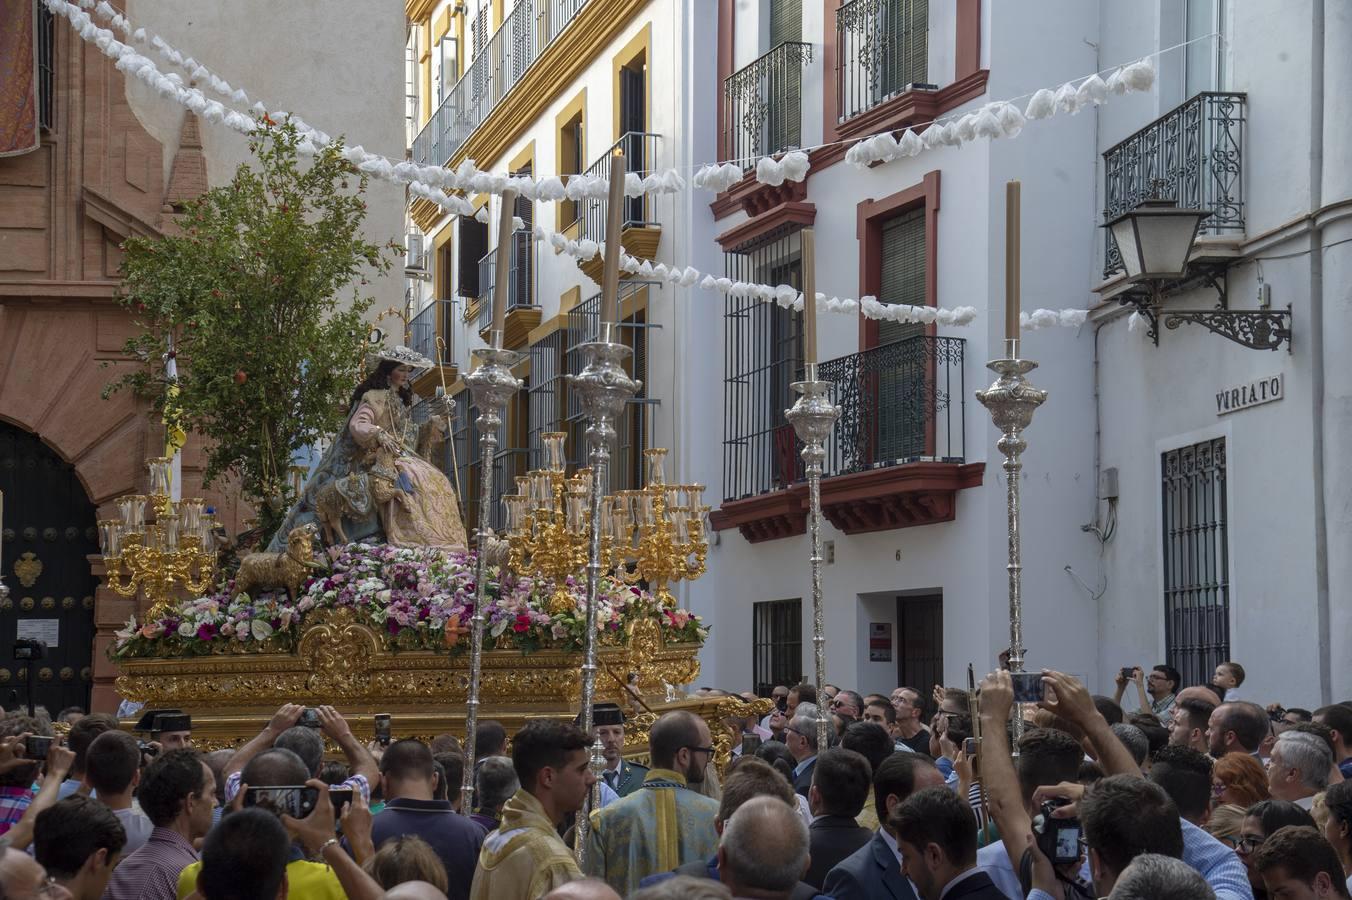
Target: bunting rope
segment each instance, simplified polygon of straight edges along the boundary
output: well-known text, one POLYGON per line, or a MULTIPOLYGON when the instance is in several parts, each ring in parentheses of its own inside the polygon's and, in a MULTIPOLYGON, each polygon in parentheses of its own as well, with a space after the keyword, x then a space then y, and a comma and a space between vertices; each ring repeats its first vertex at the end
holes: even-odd
MULTIPOLYGON (((910 126, 897 139, 891 131, 793 150, 781 154, 700 165, 691 180, 694 187, 722 193, 744 179, 749 160, 758 182, 774 186, 806 179, 810 166, 809 150, 847 144, 846 163, 862 168, 915 156, 942 146, 958 146, 980 139, 1015 138, 1029 122, 1104 104, 1110 96, 1152 89, 1155 78, 1153 58, 1217 35, 1213 33, 1156 52, 1139 60, 1070 80, 1054 90, 1046 88, 1006 101, 994 101, 973 112, 945 116, 910 126), (1027 98, 1029 102, 1022 112, 1013 102, 1027 98)), ((208 121, 246 135, 256 132, 258 121, 290 122, 301 136, 297 152, 312 156, 335 142, 291 112, 269 109, 259 100, 250 108, 254 118, 207 96, 196 84, 200 82, 232 104, 248 105, 249 95, 143 28, 137 28, 105 0, 42 0, 49 10, 66 18, 81 38, 115 61, 115 67, 208 121), (178 73, 162 73, 153 61, 116 37, 115 31, 137 44, 148 44, 168 63, 189 73, 189 84, 178 73), (110 26, 98 27, 86 9, 110 26)), ((377 179, 406 185, 410 192, 454 214, 486 219, 486 206, 476 209, 464 193, 500 195, 508 191, 542 202, 608 198, 608 183, 605 177, 584 175, 533 177, 487 173, 466 160, 456 169, 389 159, 354 145, 338 151, 360 171, 377 179)), ((701 288, 802 309, 802 295, 790 286, 742 282, 622 254, 621 269, 687 287, 697 283, 701 288)), ((826 310, 883 321, 968 325, 978 316, 975 307, 946 308, 882 303, 872 296, 844 299, 817 294, 826 310)), ((680 193, 688 184, 675 168, 658 173, 626 173, 625 197, 680 193)), ((1088 316, 1085 309, 1041 310, 1021 314, 1021 328, 1080 327, 1088 316)), ((603 249, 596 241, 574 241, 536 225, 536 237, 579 259, 590 259, 603 249)))

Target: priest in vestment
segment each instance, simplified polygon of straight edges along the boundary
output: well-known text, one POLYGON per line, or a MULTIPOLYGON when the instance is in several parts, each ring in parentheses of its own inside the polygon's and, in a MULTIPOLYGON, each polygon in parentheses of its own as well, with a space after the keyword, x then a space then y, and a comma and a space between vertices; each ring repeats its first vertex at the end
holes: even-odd
POLYGON ((557 887, 582 877, 571 850, 562 842, 556 829, 566 815, 579 809, 596 778, 590 771, 590 742, 586 734, 573 725, 553 720, 535 720, 526 725, 514 738, 512 759, 522 788, 504 804, 500 826, 484 839, 470 893, 471 900, 537 900, 557 887))
POLYGON ((706 860, 717 851, 718 838, 714 825, 719 803, 691 788, 701 782, 714 753, 709 728, 703 719, 689 712, 679 711, 663 715, 651 728, 649 738, 651 768, 639 790, 592 813, 586 873, 601 878, 623 897, 637 890, 643 877, 669 871, 693 860, 706 860))

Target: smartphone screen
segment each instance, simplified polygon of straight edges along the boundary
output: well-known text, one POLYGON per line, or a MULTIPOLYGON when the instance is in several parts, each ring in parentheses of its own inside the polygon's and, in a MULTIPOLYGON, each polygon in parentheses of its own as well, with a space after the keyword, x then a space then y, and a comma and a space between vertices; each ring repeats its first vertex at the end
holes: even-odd
POLYGON ((1044 697, 1044 685, 1041 672, 1018 672, 1010 674, 1013 684, 1014 700, 1019 703, 1035 703, 1041 701, 1044 697))
POLYGON ((266 808, 277 814, 285 814, 295 818, 304 818, 313 811, 318 797, 318 789, 304 785, 289 786, 250 787, 246 790, 243 803, 244 807, 257 806, 266 808))
POLYGON ((973 757, 977 754, 977 740, 973 737, 969 737, 964 740, 963 747, 963 751, 966 756, 970 758, 973 757))
POLYGON ((374 731, 377 742, 384 746, 389 745, 391 737, 391 716, 388 714, 376 714, 374 718, 374 731))
POLYGON ((761 745, 763 741, 759 735, 752 733, 743 733, 741 741, 741 746, 742 756, 754 755, 761 745))

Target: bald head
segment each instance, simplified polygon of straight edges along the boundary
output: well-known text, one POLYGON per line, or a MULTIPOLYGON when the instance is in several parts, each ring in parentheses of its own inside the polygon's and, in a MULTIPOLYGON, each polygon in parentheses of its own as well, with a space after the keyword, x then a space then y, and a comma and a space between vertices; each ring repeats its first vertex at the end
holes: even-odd
POLYGON ((797 810, 776 797, 760 796, 743 803, 725 824, 718 852, 720 878, 736 897, 757 892, 757 896, 781 894, 786 897, 806 871, 808 864, 809 837, 807 828, 797 810))
POLYGON ((388 890, 383 896, 388 900, 447 900, 446 895, 429 883, 421 881, 410 881, 401 883, 388 890))
POLYGON ((541 900, 621 900, 620 895, 613 890, 606 882, 592 878, 587 878, 566 883, 545 895, 541 900))

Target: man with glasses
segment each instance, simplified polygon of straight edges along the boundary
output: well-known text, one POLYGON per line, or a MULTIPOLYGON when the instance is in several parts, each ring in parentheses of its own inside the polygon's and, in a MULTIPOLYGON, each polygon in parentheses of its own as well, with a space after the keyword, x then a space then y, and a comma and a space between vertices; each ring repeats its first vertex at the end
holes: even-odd
POLYGON ((41 864, 28 854, 9 845, 6 839, 0 837, 0 896, 17 900, 71 900, 72 894, 65 888, 57 884, 48 874, 41 864))
MULTIPOLYGON (((817 754, 817 730, 820 713, 814 707, 808 712, 800 707, 799 711, 786 727, 784 733, 784 742, 796 761, 793 782, 795 791, 805 798, 809 796, 817 754)), ((828 743, 834 738, 834 727, 829 718, 826 723, 828 743)))
POLYGON ((637 890, 642 879, 696 860, 706 860, 717 852, 718 838, 714 823, 720 804, 691 788, 703 783, 714 752, 710 730, 703 719, 685 711, 676 711, 661 716, 648 732, 651 767, 638 791, 592 813, 586 872, 604 880, 623 897, 637 890))
POLYGON ((849 690, 841 690, 832 698, 830 707, 832 712, 841 716, 848 716, 853 719, 859 719, 864 706, 862 697, 856 692, 849 690))
POLYGON ((1130 677, 1126 677, 1127 670, 1120 671, 1116 677, 1116 687, 1113 699, 1120 704, 1127 684, 1132 683, 1137 689, 1139 709, 1143 711, 1149 711, 1162 721, 1169 721, 1176 699, 1176 693, 1181 683, 1181 674, 1174 668, 1166 664, 1159 664, 1154 667, 1147 676, 1139 665, 1130 669, 1130 677))
POLYGON ((891 703, 896 715, 894 730, 894 737, 911 751, 928 754, 930 750, 930 733, 923 723, 924 705, 922 695, 915 688, 902 686, 896 689, 891 696, 891 703))

